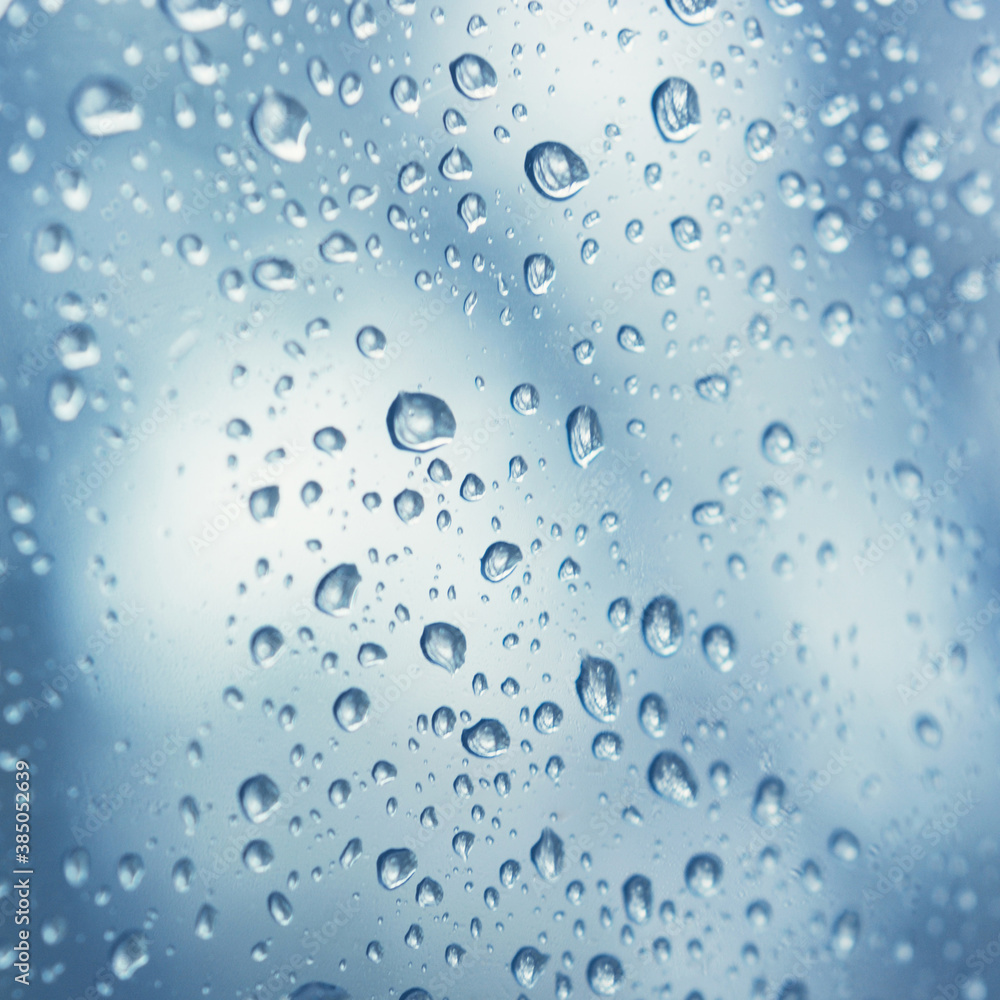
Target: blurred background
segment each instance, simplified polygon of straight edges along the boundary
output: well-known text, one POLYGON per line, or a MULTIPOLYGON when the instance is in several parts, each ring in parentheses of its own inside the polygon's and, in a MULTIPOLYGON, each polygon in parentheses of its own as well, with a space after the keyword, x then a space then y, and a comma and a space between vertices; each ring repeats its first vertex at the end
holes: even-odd
POLYGON ((1000 994, 1000 873, 997 850, 998 398, 996 157, 1000 138, 998 15, 984 0, 761 2, 546 0, 478 8, 410 2, 0 0, 0 460, 5 526, 0 538, 0 845, 0 981, 5 996, 283 998, 373 997, 600 996, 679 998, 984 1000, 1000 994), (14 779, 18 759, 31 769, 31 986, 16 982, 14 779))

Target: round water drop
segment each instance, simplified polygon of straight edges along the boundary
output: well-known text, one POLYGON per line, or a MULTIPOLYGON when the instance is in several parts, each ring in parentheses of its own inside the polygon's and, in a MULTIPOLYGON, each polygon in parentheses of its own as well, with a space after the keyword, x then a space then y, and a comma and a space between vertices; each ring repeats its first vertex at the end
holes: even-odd
POLYGON ((723 873, 723 866, 721 861, 716 855, 709 853, 694 855, 686 866, 684 876, 686 885, 693 895, 702 898, 711 897, 719 891, 723 873))
POLYGON ((846 829, 838 829, 833 831, 828 842, 828 847, 832 855, 841 861, 849 864, 855 862, 860 854, 860 844, 856 836, 846 829))
POLYGON ((764 826, 776 826, 782 821, 784 813, 785 784, 779 777, 769 776, 761 780, 757 788, 751 812, 755 821, 764 826))
POLYGON ((654 757, 648 770, 648 780, 654 792, 674 803, 689 808, 696 806, 698 786, 685 761, 674 752, 664 751, 654 757))
POLYGON ((251 493, 248 506, 251 514, 255 521, 260 522, 274 518, 280 499, 279 487, 275 485, 263 487, 251 493))
POLYGON ((535 711, 533 718, 534 727, 540 733, 548 735, 557 732, 563 720, 563 712, 559 705, 554 702, 547 701, 541 703, 535 711))
POLYGON ((821 317, 821 329, 825 340, 833 347, 842 347, 854 331, 854 318, 852 308, 845 302, 835 302, 826 307, 821 317))
POLYGON ((652 738, 659 739, 666 735, 668 715, 667 706, 663 698, 658 693, 649 693, 643 697, 640 703, 638 715, 640 724, 645 733, 652 738))
POLYGON ((653 892, 651 880, 644 875, 636 874, 626 880, 622 888, 623 900, 626 914, 631 921, 641 924, 648 922, 652 914, 653 906, 653 892))
POLYGON ((288 259, 273 257, 257 261, 253 267, 252 276, 254 283, 264 290, 275 292, 287 292, 295 289, 298 285, 295 266, 288 259))
POLYGON ((77 87, 71 99, 71 107, 74 124, 85 135, 101 139, 120 134, 136 131, 143 125, 143 108, 133 99, 131 89, 123 82, 113 77, 94 77, 86 80, 77 87))
POLYGON ((814 235, 821 248, 831 253, 840 253, 845 251, 850 244, 850 225, 846 215, 838 208, 827 208, 818 213, 815 218, 813 228, 814 235))
POLYGON ((473 473, 469 473, 464 478, 460 488, 460 495, 462 499, 468 502, 475 502, 482 499, 485 494, 485 485, 481 479, 473 473))
POLYGON ((135 973, 149 962, 149 941, 140 930, 131 930, 123 933, 115 941, 110 949, 109 964, 112 972, 119 981, 126 981, 132 978, 135 973))
POLYGON ((281 892, 272 892, 268 897, 267 904, 269 912, 273 920, 280 926, 287 926, 293 918, 293 907, 289 900, 281 892))
POLYGON ((652 98, 652 109, 657 126, 664 140, 674 142, 683 142, 689 139, 700 129, 701 123, 700 109, 696 90, 690 83, 680 77, 669 77, 656 88, 652 98))
POLYGON ((548 961, 550 956, 542 953, 533 947, 528 946, 520 949, 515 955, 511 963, 511 971, 518 984, 525 988, 530 988, 536 985, 548 961))
POLYGON ((75 244, 71 233, 67 227, 58 223, 52 223, 37 230, 34 237, 32 251, 34 261, 42 271, 52 274, 62 273, 70 267, 75 257, 75 244))
POLYGON ((680 249, 692 252, 701 247, 702 237, 701 227, 694 218, 686 216, 676 218, 671 225, 672 234, 676 243, 680 249))
POLYGON ((57 337, 55 346, 63 366, 69 370, 78 370, 94 366, 99 362, 101 355, 93 328, 86 323, 74 323, 62 329, 57 337))
POLYGON ((284 645, 284 637, 280 630, 272 626, 264 626, 256 631, 251 638, 250 649, 254 662, 266 669, 271 667, 276 661, 284 645))
POLYGON ((600 954, 591 959, 587 967, 587 981, 592 991, 599 996, 613 996, 625 983, 625 972, 620 960, 609 954, 600 954))
POLYGON ((725 625, 715 624, 705 629, 702 638, 702 648, 706 659, 713 668, 721 673, 728 673, 734 667, 736 651, 736 642, 731 632, 725 625))
POLYGON ((596 411, 588 406, 581 406, 574 409, 567 418, 567 431, 571 455, 575 463, 585 469, 604 448, 603 434, 596 411))
POLYGON ((352 263, 356 261, 358 256, 357 243, 348 235, 340 231, 334 231, 319 246, 321 257, 329 263, 337 264, 352 263))
POLYGON ((291 163, 300 163, 305 159, 307 152, 306 140, 311 129, 311 122, 307 111, 301 103, 291 96, 278 93, 270 93, 261 98, 255 107, 251 117, 251 127, 254 135, 261 147, 279 160, 291 163))
POLYGON ((498 87, 498 79, 495 71, 489 62, 475 54, 464 54, 450 64, 450 72, 456 89, 466 97, 472 100, 485 100, 495 95, 498 87))
POLYGON ((616 668, 609 660, 588 656, 583 656, 576 684, 576 689, 582 705, 591 716, 601 722, 609 723, 615 720, 620 712, 621 702, 621 686, 616 668))
POLYGON ((336 700, 333 707, 333 714, 339 725, 347 732, 353 732, 363 726, 368 719, 368 715, 370 708, 370 698, 364 690, 354 687, 343 692, 336 700))
POLYGON ((459 201, 458 214, 466 226, 468 232, 472 233, 485 223, 487 215, 487 206, 485 201, 478 193, 468 193, 459 201))
POLYGON ((417 856, 413 851, 407 848, 393 848, 385 851, 379 855, 376 863, 377 877, 382 886, 389 890, 395 890, 404 884, 415 872, 417 868, 417 856))
POLYGON ((486 580, 492 583, 500 582, 512 573, 522 558, 522 553, 519 547, 512 543, 500 541, 492 544, 488 547, 481 560, 481 573, 486 580))
POLYGON ((914 730, 919 741, 926 747, 934 749, 940 746, 943 738, 943 732, 940 724, 935 717, 929 714, 920 714, 914 722, 914 730))
POLYGON ((510 401, 513 409, 523 415, 532 415, 537 412, 540 399, 538 391, 531 383, 522 383, 512 391, 510 401))
POLYGON ((256 824, 264 823, 278 808, 280 804, 280 792, 277 786, 271 778, 264 774, 258 774, 246 780, 241 786, 239 792, 239 799, 244 816, 250 821, 256 824))
POLYGON ((532 862, 541 877, 550 882, 556 880, 563 870, 565 863, 565 851, 562 839, 550 827, 545 827, 536 843, 532 846, 530 854, 532 862))
POLYGON ((914 500, 920 496, 923 485, 923 477, 921 471, 913 464, 903 460, 895 462, 893 469, 893 483, 899 495, 905 499, 914 500))
POLYGON ((795 440, 793 434, 786 425, 780 422, 772 422, 764 431, 762 437, 762 451, 766 459, 774 464, 781 465, 790 463, 795 458, 795 440))
POLYGON ((659 595, 650 601, 644 609, 642 617, 642 630, 644 639, 649 649, 658 656, 669 657, 675 654, 681 646, 684 629, 682 616, 676 601, 665 595, 659 595))
POLYGON ((485 758, 492 758, 502 755, 509 749, 510 739, 507 729, 498 720, 486 718, 463 731, 461 739, 463 745, 468 752, 478 757, 485 758))
POLYGON ((531 148, 526 155, 524 167, 528 179, 540 194, 553 200, 564 200, 573 196, 589 182, 590 176, 585 162, 571 149, 562 143, 549 141, 541 143, 531 148))
POLYGON ((532 254, 526 258, 524 265, 525 282, 531 295, 539 296, 547 293, 556 273, 554 262, 546 254, 532 254))
POLYGON ((711 402, 724 402, 729 396, 729 380, 721 374, 714 374, 698 379, 695 384, 696 391, 701 398, 711 402))
POLYGON ((416 114, 420 104, 420 98, 418 84, 413 78, 407 75, 401 75, 392 83, 391 94, 393 101, 399 110, 406 114, 416 114))
POLYGON ((428 624, 423 630, 420 641, 421 650, 428 661, 443 668, 452 673, 461 668, 465 662, 467 643, 464 633, 456 626, 443 622, 428 624))
POLYGON ((82 410, 87 398, 87 394, 81 382, 72 376, 65 375, 54 378, 49 385, 48 402, 50 411, 57 420, 64 422, 69 422, 75 420, 82 410))
POLYGON ((412 393, 400 392, 388 411, 387 422, 392 441, 397 448, 418 452, 425 452, 441 446, 453 438, 456 431, 455 417, 446 403, 438 397, 423 393, 412 393))
POLYGON ((244 849, 242 857, 245 865, 249 871, 259 874, 266 872, 274 860, 274 852, 270 844, 264 840, 256 839, 249 842, 244 849))
POLYGON ((752 161, 759 163, 767 161, 773 157, 776 150, 777 132, 773 125, 765 119, 757 119, 749 125, 745 133, 744 142, 747 154, 752 161))
POLYGON ((910 123, 903 133, 900 150, 900 158, 906 171, 918 181, 933 182, 941 176, 946 166, 946 144, 944 138, 939 131, 923 120, 917 120, 910 123))
POLYGON ((342 432, 333 427, 327 427, 321 429, 314 434, 313 443, 318 449, 332 456, 343 449, 346 443, 346 439, 342 432))

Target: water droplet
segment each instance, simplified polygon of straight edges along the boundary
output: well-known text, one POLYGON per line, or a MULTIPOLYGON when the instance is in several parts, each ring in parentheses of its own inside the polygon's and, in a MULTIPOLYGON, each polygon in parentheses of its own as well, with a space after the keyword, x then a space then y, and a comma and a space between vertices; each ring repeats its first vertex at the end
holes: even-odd
POLYGON ((677 77, 669 77, 658 86, 653 95, 652 108, 657 126, 664 140, 674 142, 682 142, 688 140, 701 128, 701 118, 697 93, 692 85, 685 80, 677 77))
POLYGON ((681 646, 684 630, 682 615, 676 601, 665 595, 659 595, 650 601, 644 609, 642 619, 642 630, 644 639, 649 649, 658 656, 669 657, 675 654, 681 646))
POLYGON ((620 712, 621 702, 621 687, 616 668, 610 661, 586 655, 581 660, 580 672, 576 681, 576 689, 582 705, 591 716, 601 722, 609 723, 615 720, 620 712))
POLYGON ((649 767, 648 778, 652 789, 659 795, 679 805, 690 808, 696 805, 698 786, 685 761, 674 752, 664 751, 654 757, 649 767))
POLYGON ((518 984, 525 988, 531 988, 536 985, 545 967, 551 957, 532 947, 528 946, 520 949, 515 955, 511 963, 511 971, 518 984))
POLYGON ((278 93, 270 93, 261 98, 255 107, 251 117, 251 126, 254 135, 261 147, 279 160, 291 163, 301 163, 307 155, 307 138, 312 126, 307 110, 301 103, 291 96, 278 93))
POLYGON ((466 638, 463 632, 455 626, 444 622, 428 624, 423 630, 420 641, 421 650, 428 661, 442 667, 452 673, 461 668, 465 661, 467 646, 466 638))
POLYGON ((529 180, 538 192, 544 196, 554 200, 564 200, 573 196, 589 182, 590 176, 585 162, 569 147, 557 142, 543 142, 531 148, 525 157, 525 171, 529 180))
POLYGON ((686 866, 684 876, 686 885, 693 895, 702 898, 714 896, 719 890, 723 873, 723 866, 721 861, 716 855, 709 853, 694 855, 686 866))
POLYGON ((530 854, 532 862, 541 877, 550 882, 556 880, 562 872, 565 864, 565 853, 562 839, 550 827, 545 827, 542 831, 538 841, 532 846, 530 854))
POLYGON ((376 866, 378 879, 384 888, 394 890, 403 885, 415 872, 417 868, 417 856, 412 850, 405 848, 395 848, 384 851, 378 858, 376 866))
POLYGON ((453 413, 444 401, 435 396, 423 393, 410 393, 400 392, 389 409, 387 422, 393 442, 397 448, 419 452, 429 451, 446 443, 454 437, 456 430, 456 423, 453 413))
POLYGON ((271 778, 264 774, 258 774, 246 780, 241 786, 239 792, 239 799, 244 816, 253 823, 260 824, 266 821, 278 808, 280 804, 280 792, 277 786, 271 778))
POLYGON ((585 469, 604 448, 603 435, 597 413, 590 406, 579 406, 570 413, 567 419, 567 430, 570 450, 574 463, 585 469))
POLYGON ((481 560, 481 573, 486 580, 492 583, 500 582, 512 573, 522 558, 522 553, 519 547, 512 543, 500 541, 490 545, 485 552, 481 560))
POLYGON ((472 100, 485 100, 495 95, 498 87, 498 79, 495 71, 489 62, 475 54, 464 54, 451 63, 450 70, 455 87, 466 97, 472 100))
POLYGON ((702 636, 702 648, 706 659, 711 666, 721 673, 728 673, 734 667, 736 651, 736 642, 730 630, 725 625, 718 624, 707 627, 702 636))
POLYGON ((587 968, 587 980, 592 991, 599 996, 613 996, 625 984, 625 972, 621 963, 616 957, 606 954, 600 954, 591 959, 587 968))
POLYGON ((367 722, 370 706, 370 700, 366 692, 360 688, 352 687, 343 692, 336 700, 333 707, 333 713, 339 725, 347 732, 354 732, 367 722))
POLYGON ((491 758, 503 755, 510 747, 510 737, 505 727, 496 719, 484 718, 472 726, 464 730, 461 737, 463 745, 468 752, 478 757, 485 758, 491 758))
POLYGON ((135 101, 129 88, 124 82, 112 77, 93 77, 82 82, 74 92, 71 101, 72 114, 75 125, 85 135, 101 139, 120 134, 136 131, 143 125, 143 111, 141 106, 135 101))

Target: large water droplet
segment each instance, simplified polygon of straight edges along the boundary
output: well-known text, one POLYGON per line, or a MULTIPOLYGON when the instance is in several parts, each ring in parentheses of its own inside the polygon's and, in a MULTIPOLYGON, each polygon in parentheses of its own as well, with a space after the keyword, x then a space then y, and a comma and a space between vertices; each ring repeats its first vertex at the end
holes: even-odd
POLYGON ((596 411, 588 406, 581 406, 574 409, 567 418, 567 431, 570 450, 574 463, 585 469, 604 448, 603 433, 596 411))
POLYGON ((694 855, 686 866, 684 875, 686 885, 693 895, 704 898, 715 895, 719 890, 723 873, 723 866, 721 861, 716 855, 709 853, 694 855))
POLYGON ((485 718, 462 732, 462 744, 468 752, 478 757, 485 758, 491 758, 503 755, 510 747, 510 738, 507 729, 496 719, 485 718))
POLYGON ((459 628, 443 621, 427 625, 423 630, 420 641, 421 649, 425 657, 431 662, 446 669, 449 673, 453 673, 464 664, 467 647, 466 637, 459 628))
POLYGON ((442 399, 429 394, 400 392, 389 409, 387 423, 392 440, 397 448, 419 452, 429 451, 449 442, 456 433, 456 422, 453 413, 442 399))
POLYGON ((525 988, 532 988, 538 981, 550 957, 533 947, 528 946, 520 949, 515 955, 511 963, 511 971, 518 984, 525 988))
POLYGON ((590 176, 585 162, 570 147, 558 142, 543 142, 531 148, 525 157, 525 171, 532 184, 540 194, 554 200, 564 200, 573 196, 589 182, 590 176))
POLYGON ((135 101, 129 88, 124 82, 112 77, 92 77, 82 82, 74 92, 71 101, 72 118, 75 124, 84 135, 102 139, 124 133, 136 131, 143 125, 143 111, 141 106, 135 101))
POLYGON ((615 720, 619 714, 621 703, 621 687, 616 668, 610 661, 585 655, 581 662, 580 670, 576 683, 576 689, 582 705, 591 716, 601 722, 609 723, 615 720))
POLYGON ((649 649, 658 656, 669 657, 675 654, 682 644, 684 631, 683 618, 675 599, 665 595, 659 595, 651 600, 644 609, 642 617, 642 631, 644 639, 649 649))
POLYGON ((356 565, 344 563, 339 565, 324 575, 317 586, 314 599, 317 608, 326 614, 336 617, 341 617, 350 613, 356 591, 362 579, 356 565))
POLYGON ((403 885, 415 872, 417 868, 417 856, 413 851, 407 848, 397 848, 384 851, 378 858, 376 866, 378 879, 384 888, 393 890, 403 885))
POLYGON ((701 118, 697 93, 692 85, 685 80, 677 77, 670 77, 663 81, 654 92, 652 100, 652 108, 657 126, 663 138, 668 141, 681 142, 688 140, 701 128, 701 118))
POLYGON ((512 573, 522 558, 522 553, 519 547, 512 543, 502 541, 493 543, 488 547, 481 560, 481 572, 484 578, 492 583, 500 582, 512 573))
POLYGON ((244 781, 239 790, 239 798, 242 810, 247 819, 256 824, 260 824, 266 821, 278 808, 280 804, 280 791, 274 781, 265 774, 258 774, 244 781))
POLYGON ((562 839, 549 827, 545 827, 542 831, 538 841, 532 846, 530 854, 533 863, 540 876, 550 882, 556 880, 563 870, 565 863, 565 853, 562 839))
POLYGON ((451 63, 450 68, 453 81, 457 89, 466 97, 473 100, 483 100, 496 95, 498 84, 497 75, 491 64, 484 59, 474 54, 464 54, 451 63))
POLYGON ((251 125, 254 135, 261 147, 278 159, 292 163, 302 163, 307 153, 306 139, 312 127, 308 113, 300 102, 291 96, 278 93, 270 93, 260 99, 251 115, 251 125))
POLYGON ((696 805, 698 786, 686 762, 674 752, 664 751, 654 757, 649 768, 648 777, 650 785, 657 794, 679 805, 690 808, 696 805))
POLYGON ((606 954, 601 954, 594 957, 589 963, 587 969, 587 978, 590 988, 597 996, 612 996, 625 984, 625 973, 622 964, 616 957, 606 954))

